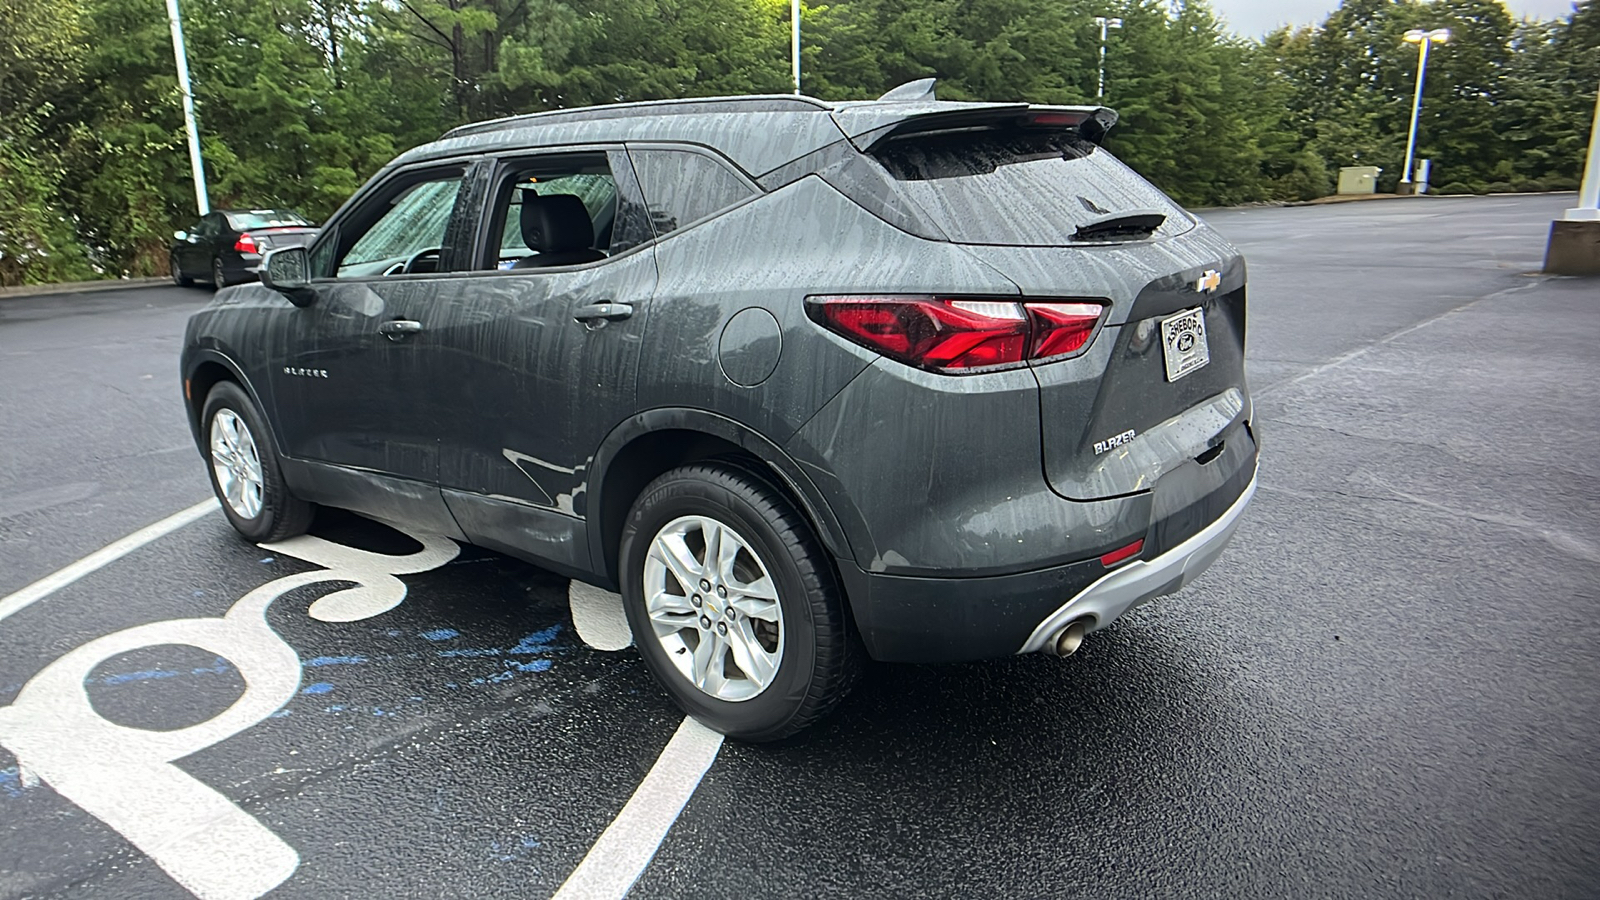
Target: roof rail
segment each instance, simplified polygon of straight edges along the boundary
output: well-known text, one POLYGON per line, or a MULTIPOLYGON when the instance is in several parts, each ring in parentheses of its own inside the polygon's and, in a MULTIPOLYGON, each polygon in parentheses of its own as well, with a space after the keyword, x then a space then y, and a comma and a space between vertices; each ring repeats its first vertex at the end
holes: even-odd
POLYGON ((715 107, 735 107, 731 111, 827 111, 830 107, 821 101, 800 95, 782 94, 711 97, 642 101, 552 110, 507 117, 462 125, 447 131, 440 140, 495 131, 524 124, 566 122, 621 118, 632 115, 680 115, 715 111, 715 107))

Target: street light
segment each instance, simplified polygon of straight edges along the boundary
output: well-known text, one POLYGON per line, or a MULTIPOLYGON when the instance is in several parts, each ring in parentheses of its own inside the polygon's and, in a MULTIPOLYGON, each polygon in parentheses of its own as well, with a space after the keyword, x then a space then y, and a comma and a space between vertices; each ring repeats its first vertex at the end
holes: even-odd
POLYGON ((1103 101, 1105 94, 1105 67, 1108 33, 1109 28, 1121 28, 1123 24, 1122 18, 1096 16, 1094 20, 1100 29, 1099 62, 1097 99, 1103 101))
POLYGON ((210 212, 198 133, 194 110, 193 96, 190 82, 178 0, 166 0, 183 109, 198 212, 202 217, 210 212))
POLYGON ((1435 43, 1446 43, 1451 35, 1450 30, 1442 28, 1429 31, 1414 29, 1406 32, 1402 37, 1406 42, 1419 44, 1419 59, 1417 80, 1403 175, 1401 181, 1400 193, 1414 193, 1415 186, 1412 180, 1413 165, 1421 103, 1423 92, 1426 66, 1430 46, 1435 43))

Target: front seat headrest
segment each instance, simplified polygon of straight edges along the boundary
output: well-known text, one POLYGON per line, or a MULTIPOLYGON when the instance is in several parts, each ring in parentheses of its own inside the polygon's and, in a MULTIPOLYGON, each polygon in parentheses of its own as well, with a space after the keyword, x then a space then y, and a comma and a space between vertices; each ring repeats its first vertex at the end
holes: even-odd
POLYGON ((524 243, 531 249, 541 254, 552 254, 592 247, 595 238, 592 221, 581 199, 568 194, 533 195, 529 192, 524 194, 521 215, 521 225, 524 243))

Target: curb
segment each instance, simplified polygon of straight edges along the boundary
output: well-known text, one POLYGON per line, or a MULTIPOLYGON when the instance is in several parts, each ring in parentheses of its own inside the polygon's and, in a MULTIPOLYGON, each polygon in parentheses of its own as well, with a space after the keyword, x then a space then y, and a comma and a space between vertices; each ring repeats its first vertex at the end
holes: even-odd
POLYGON ((162 285, 175 286, 170 277, 152 277, 148 278, 112 279, 82 282, 16 286, 0 288, 0 301, 28 297, 61 294, 88 293, 121 289, 153 287, 162 285))
POLYGON ((1531 192, 1508 192, 1477 194, 1444 194, 1434 193, 1411 195, 1388 194, 1383 193, 1352 195, 1332 195, 1308 201, 1264 201, 1228 207, 1213 207, 1190 209, 1194 213, 1240 210, 1263 208, 1286 208, 1337 205, 1345 203, 1396 200, 1450 200, 1492 197, 1522 197, 1575 195, 1576 191, 1535 191, 1531 192))

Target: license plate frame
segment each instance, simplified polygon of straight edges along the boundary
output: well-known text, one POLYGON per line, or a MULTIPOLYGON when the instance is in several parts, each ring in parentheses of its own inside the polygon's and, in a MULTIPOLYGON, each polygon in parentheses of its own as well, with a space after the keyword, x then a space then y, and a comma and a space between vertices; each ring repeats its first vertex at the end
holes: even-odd
POLYGON ((1203 307, 1196 307, 1176 313, 1161 320, 1162 343, 1167 382, 1174 382, 1206 366, 1210 360, 1204 312, 1203 307))

